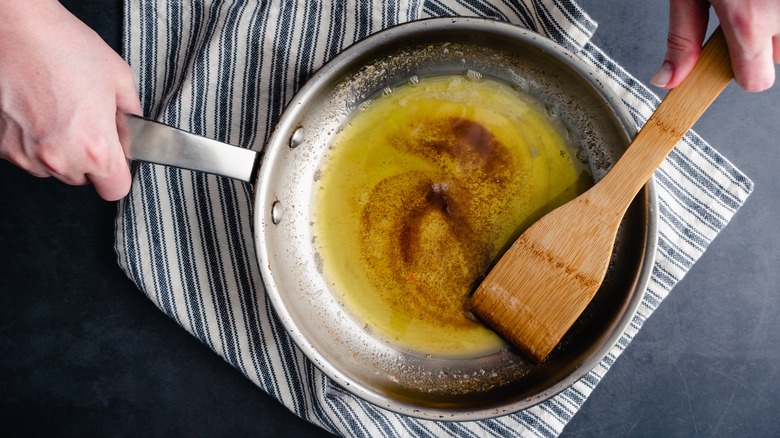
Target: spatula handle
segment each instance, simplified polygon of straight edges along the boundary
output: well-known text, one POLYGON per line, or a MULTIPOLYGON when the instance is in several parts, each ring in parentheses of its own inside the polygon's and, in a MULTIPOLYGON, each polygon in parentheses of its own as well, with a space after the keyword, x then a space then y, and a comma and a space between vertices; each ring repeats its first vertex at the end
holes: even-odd
POLYGON ((670 152, 708 107, 727 85, 733 77, 727 44, 721 28, 719 26, 706 43, 695 66, 685 81, 668 93, 656 110, 637 135, 629 148, 602 181, 605 188, 612 192, 607 194, 607 198, 614 202, 620 199, 626 207, 670 152))

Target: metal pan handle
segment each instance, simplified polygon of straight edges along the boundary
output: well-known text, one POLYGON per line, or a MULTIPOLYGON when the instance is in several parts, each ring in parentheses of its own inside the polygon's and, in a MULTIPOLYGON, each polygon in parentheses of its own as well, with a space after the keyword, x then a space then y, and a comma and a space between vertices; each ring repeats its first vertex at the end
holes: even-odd
POLYGON ((126 135, 126 155, 128 159, 171 166, 219 175, 252 183, 260 153, 234 146, 184 131, 161 123, 143 118, 139 116, 126 114, 124 120, 127 126, 126 135))

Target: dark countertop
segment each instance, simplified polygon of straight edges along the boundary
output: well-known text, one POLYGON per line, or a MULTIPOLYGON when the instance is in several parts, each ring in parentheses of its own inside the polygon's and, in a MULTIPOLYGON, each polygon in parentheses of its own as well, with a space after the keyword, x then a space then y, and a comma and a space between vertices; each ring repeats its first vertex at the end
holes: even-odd
MULTIPOLYGON (((90 187, 69 187, 51 179, 33 178, 4 161, 0 162, 0 435, 88 436, 101 435, 154 436, 322 436, 326 433, 298 418, 259 389, 154 307, 117 268, 112 244, 114 204, 101 201, 90 187)), ((780 163, 780 85, 754 96, 730 85, 694 129, 755 181, 755 190, 742 209, 650 319, 566 429, 563 436, 772 436, 780 431, 780 309, 778 266, 780 262, 780 205, 777 176, 780 163)), ((666 0, 640 2, 581 0, 581 4, 601 24, 593 41, 640 80, 646 82, 663 59, 668 8, 666 0)), ((65 3, 114 46, 118 47, 119 0, 65 3)))

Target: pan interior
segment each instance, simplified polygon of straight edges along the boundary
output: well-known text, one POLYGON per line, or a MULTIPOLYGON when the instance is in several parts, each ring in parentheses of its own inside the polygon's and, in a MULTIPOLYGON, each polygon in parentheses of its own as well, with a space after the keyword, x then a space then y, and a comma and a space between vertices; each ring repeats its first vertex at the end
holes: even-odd
POLYGON ((622 225, 606 281, 586 311, 546 361, 536 366, 506 347, 467 357, 448 357, 417 352, 389 343, 365 328, 365 324, 350 315, 337 292, 323 273, 323 260, 318 250, 314 229, 317 181, 321 178, 321 166, 338 131, 365 102, 416 78, 477 73, 500 81, 534 97, 561 125, 596 180, 605 174, 628 144, 633 124, 617 100, 604 90, 589 69, 554 43, 510 25, 475 19, 437 19, 406 24, 381 32, 346 50, 313 76, 290 103, 266 149, 257 184, 255 226, 260 265, 267 292, 281 320, 298 346, 321 370, 347 390, 375 404, 411 416, 462 421, 493 417, 526 408, 559 392, 590 370, 621 334, 641 300, 654 247, 653 194, 651 186, 639 194, 622 225))
POLYGON ((335 294, 365 329, 401 349, 432 357, 449 358, 478 357, 501 350, 506 344, 465 309, 468 298, 493 263, 530 223, 589 188, 592 180, 562 125, 549 115, 544 105, 509 84, 469 71, 465 74, 417 78, 395 89, 385 88, 380 96, 370 99, 342 126, 321 166, 321 176, 316 184, 312 219, 316 250, 322 260, 323 274, 335 294))

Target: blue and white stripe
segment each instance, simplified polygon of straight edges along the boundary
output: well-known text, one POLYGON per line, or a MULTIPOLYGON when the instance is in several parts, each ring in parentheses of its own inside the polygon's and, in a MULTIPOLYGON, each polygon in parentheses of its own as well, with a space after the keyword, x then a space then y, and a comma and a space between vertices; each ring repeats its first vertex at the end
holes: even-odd
MULTIPOLYGON (((419 420, 395 414, 359 400, 331 382, 297 350, 278 321, 264 293, 252 244, 251 187, 218 177, 146 164, 135 164, 132 193, 120 203, 116 226, 116 250, 121 268, 160 309, 299 416, 337 434, 348 436, 444 436, 492 437, 513 436, 556 437, 575 414, 643 324, 738 209, 752 190, 752 182, 694 133, 682 141, 657 172, 660 221, 659 247, 653 274, 638 313, 616 345, 595 369, 555 398, 516 414, 480 422, 454 423, 419 420)), ((145 114, 172 125, 242 147, 260 150, 287 102, 317 68, 350 44, 381 29, 404 21, 439 16, 486 16, 527 27, 569 48, 603 74, 604 81, 616 90, 639 126, 648 118, 659 99, 588 41, 597 26, 572 0, 500 0, 306 1, 126 0, 123 53, 136 72, 145 114)))

